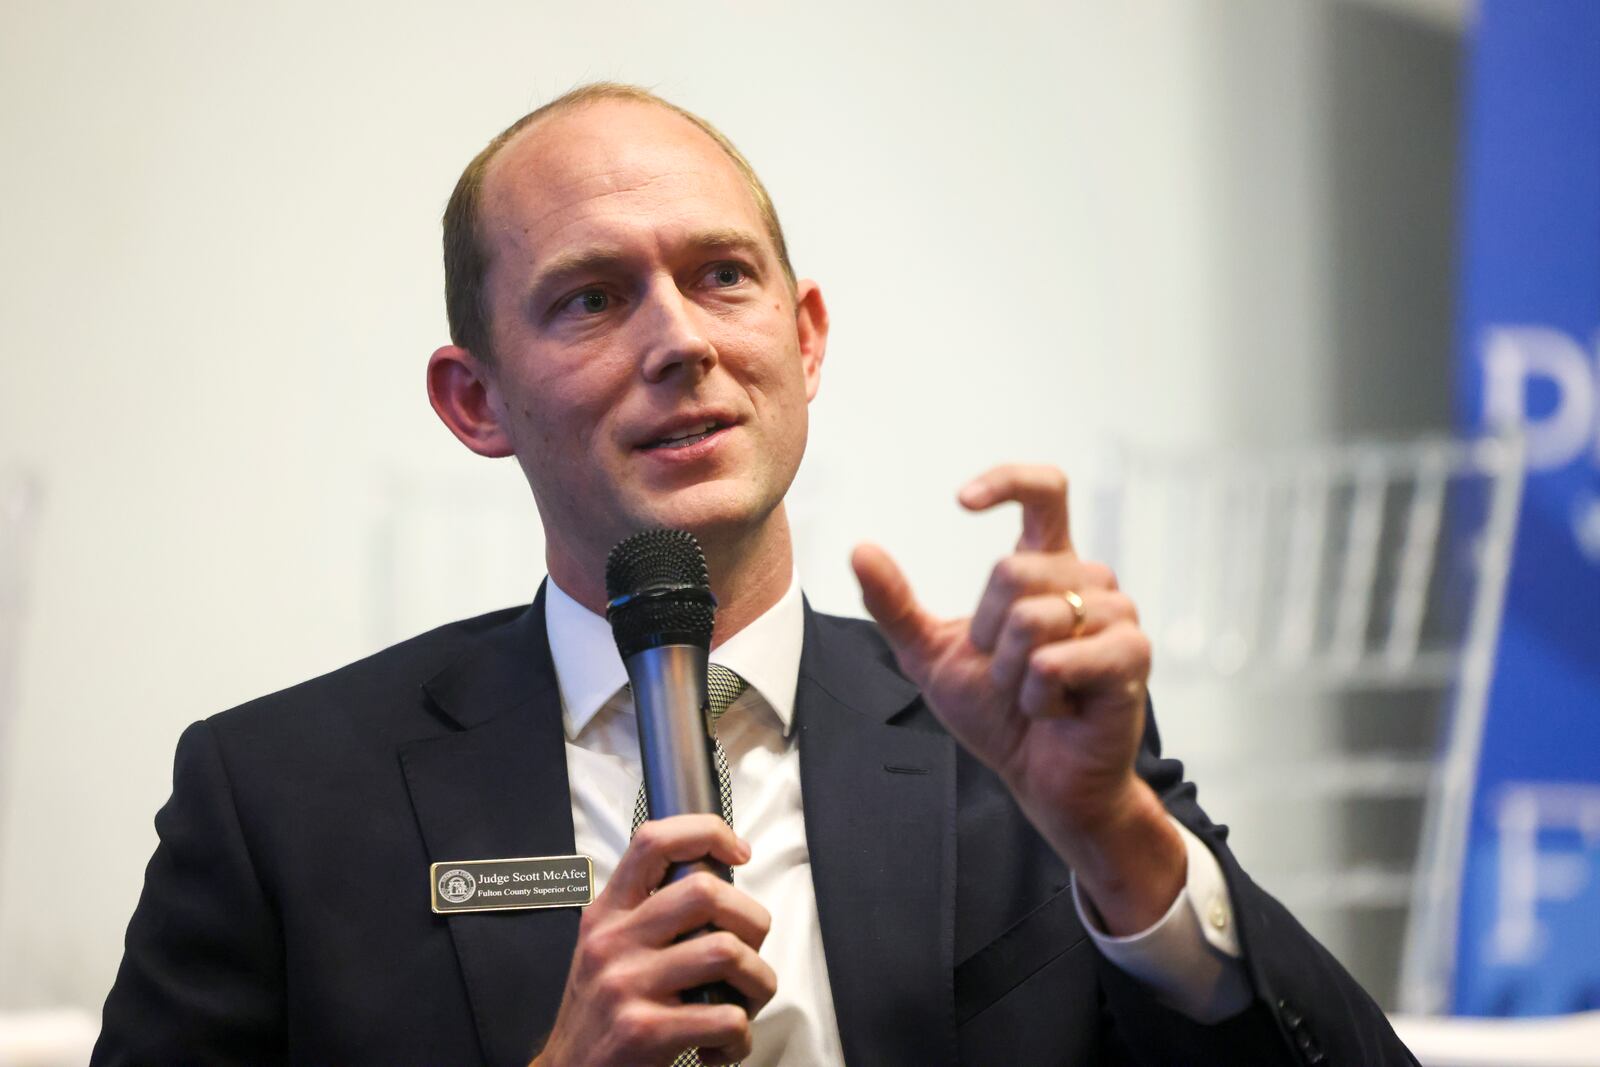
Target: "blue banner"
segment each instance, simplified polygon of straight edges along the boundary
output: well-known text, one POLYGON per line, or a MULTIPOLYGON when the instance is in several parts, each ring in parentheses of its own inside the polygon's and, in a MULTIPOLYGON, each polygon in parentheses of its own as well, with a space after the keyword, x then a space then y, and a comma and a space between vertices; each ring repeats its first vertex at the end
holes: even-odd
POLYGON ((1600 3, 1593 0, 1482 0, 1472 42, 1466 151, 1458 410, 1463 429, 1474 436, 1511 423, 1522 428, 1529 466, 1482 744, 1462 883, 1452 1009, 1464 1015, 1531 1015, 1600 1009, 1600 431, 1600 3))

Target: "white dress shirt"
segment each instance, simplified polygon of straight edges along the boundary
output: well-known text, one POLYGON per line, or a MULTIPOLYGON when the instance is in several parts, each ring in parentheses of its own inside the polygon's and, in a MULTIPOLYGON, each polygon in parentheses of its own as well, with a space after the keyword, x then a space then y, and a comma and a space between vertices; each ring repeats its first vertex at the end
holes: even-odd
MULTIPOLYGON (((793 582, 774 607, 710 652, 710 660, 738 673, 750 685, 720 719, 717 732, 727 756, 731 776, 735 831, 751 844, 752 860, 735 870, 735 883, 772 913, 773 925, 760 953, 778 976, 777 994, 753 1021, 754 1053, 743 1062, 751 1067, 797 1067, 844 1062, 825 961, 801 802, 798 746, 792 728, 805 616, 798 581, 793 582)), ((633 706, 609 624, 548 581, 545 618, 561 696, 576 850, 593 858, 596 894, 604 888, 630 838, 632 813, 642 774, 633 706)), ((1249 997, 1232 922, 1230 900, 1218 863, 1204 845, 1180 825, 1188 851, 1188 884, 1166 915, 1147 931, 1123 939, 1105 935, 1074 888, 1079 914, 1105 956, 1148 984, 1174 1008, 1206 1023, 1246 1007, 1249 997)))

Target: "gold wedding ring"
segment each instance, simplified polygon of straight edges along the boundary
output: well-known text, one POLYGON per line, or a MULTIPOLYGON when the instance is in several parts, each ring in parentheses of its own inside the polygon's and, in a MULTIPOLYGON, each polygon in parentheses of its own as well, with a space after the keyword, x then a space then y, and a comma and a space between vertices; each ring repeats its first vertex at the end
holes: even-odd
POLYGON ((1072 609, 1074 614, 1074 621, 1071 636, 1075 638, 1081 635, 1086 621, 1087 615, 1086 607, 1083 599, 1076 591, 1068 590, 1061 594, 1072 609))

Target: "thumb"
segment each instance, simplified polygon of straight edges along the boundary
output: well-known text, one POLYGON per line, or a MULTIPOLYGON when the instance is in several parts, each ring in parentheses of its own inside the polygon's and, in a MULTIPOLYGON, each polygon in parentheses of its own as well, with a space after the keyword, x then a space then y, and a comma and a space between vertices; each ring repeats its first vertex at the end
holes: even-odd
POLYGON ((920 657, 932 642, 938 621, 920 605, 902 571, 885 550, 874 544, 862 543, 852 552, 851 563, 861 589, 865 606, 897 652, 908 652, 920 657))

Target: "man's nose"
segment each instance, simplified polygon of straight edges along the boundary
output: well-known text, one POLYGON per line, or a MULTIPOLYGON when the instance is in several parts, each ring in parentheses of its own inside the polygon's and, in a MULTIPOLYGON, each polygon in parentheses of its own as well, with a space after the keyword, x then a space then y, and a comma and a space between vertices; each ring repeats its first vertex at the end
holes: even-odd
POLYGON ((664 381, 675 374, 686 376, 692 382, 704 377, 717 362, 717 352, 706 334, 703 314, 695 303, 684 295, 673 279, 664 279, 651 290, 647 300, 647 314, 640 317, 645 328, 642 374, 651 383, 664 381))

